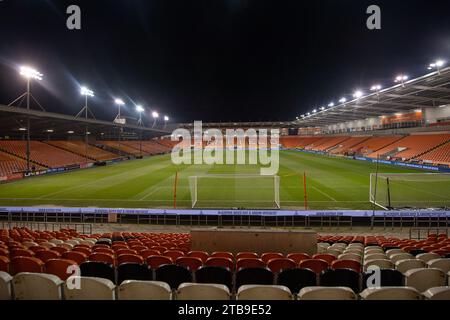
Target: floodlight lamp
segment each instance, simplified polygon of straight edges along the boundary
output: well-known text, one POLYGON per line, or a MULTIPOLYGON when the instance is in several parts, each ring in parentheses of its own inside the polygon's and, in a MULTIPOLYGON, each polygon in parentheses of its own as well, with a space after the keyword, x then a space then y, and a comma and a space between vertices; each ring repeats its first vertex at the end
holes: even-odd
POLYGON ((315 109, 311 112, 316 113, 318 111, 315 109))
POLYGON ((117 97, 114 101, 116 104, 121 106, 125 104, 123 100, 118 98, 117 97))
POLYGON ((144 111, 144 109, 141 105, 137 105, 136 107, 136 111, 140 113, 144 111))
POLYGON ((165 116, 164 117, 164 121, 169 121, 169 117, 167 115, 165 116))
POLYGON ((395 80, 395 82, 398 82, 396 83, 406 81, 408 78, 408 76, 404 75, 398 75, 395 80))
POLYGON ((308 111, 307 116, 310 116, 310 112, 309 113, 308 111))
POLYGON ((382 89, 382 86, 380 85, 373 85, 370 90, 373 91, 378 91, 382 89))
POLYGON ((324 108, 323 106, 319 109, 323 111, 324 109, 325 111, 325 106, 324 108))
POLYGON ((42 80, 43 76, 43 74, 32 68, 26 66, 22 66, 21 68, 20 66, 20 75, 21 75, 29 79, 42 80))
POLYGON ((334 102, 332 102, 328 104, 328 107, 334 107, 334 102))
POLYGON ((445 63, 445 61, 441 60, 437 60, 435 63, 436 67, 442 67, 445 63))
POLYGON ((344 97, 343 97, 339 100, 340 103, 344 103, 348 100, 344 97))
POLYGON ((158 112, 154 111, 152 113, 152 117, 156 119, 156 118, 160 117, 159 116, 158 112))
POLYGON ((27 128, 22 127, 18 129, 20 130, 18 131, 27 131, 27 128))
POLYGON ((354 92, 353 97, 357 99, 363 96, 363 92, 360 90, 358 90, 354 92))
POLYGON ((94 96, 94 92, 86 87, 85 88, 84 86, 80 88, 80 91, 81 95, 89 96, 92 97, 94 96))

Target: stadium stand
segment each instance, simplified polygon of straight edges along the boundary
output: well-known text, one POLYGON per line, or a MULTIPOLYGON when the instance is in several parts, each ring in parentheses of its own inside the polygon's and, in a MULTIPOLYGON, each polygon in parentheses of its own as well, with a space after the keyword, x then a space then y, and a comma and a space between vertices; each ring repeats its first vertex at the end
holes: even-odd
POLYGON ((450 166, 450 142, 448 142, 430 151, 418 156, 413 159, 418 160, 419 160, 425 163, 431 163, 435 164, 448 165, 450 166))
POLYGON ((87 155, 88 158, 92 160, 99 161, 111 160, 117 158, 118 155, 96 147, 86 143, 82 141, 70 140, 72 141, 65 141, 59 140, 57 141, 48 141, 45 142, 51 145, 79 155, 83 157, 87 155))
POLYGON ((450 140, 450 134, 427 134, 425 135, 410 135, 403 138, 395 142, 368 155, 369 157, 376 158, 378 154, 382 158, 386 158, 388 157, 392 159, 407 160, 417 157, 441 145, 450 140))
POLYGON ((365 156, 391 144, 402 138, 401 136, 379 136, 377 137, 373 137, 358 144, 348 149, 348 155, 360 155, 365 156))
POLYGON ((327 137, 315 142, 309 146, 306 147, 306 149, 310 149, 316 151, 325 151, 325 152, 334 147, 344 142, 350 138, 347 136, 341 137, 343 136, 339 136, 337 137, 327 137))
POLYGON ((358 299, 447 299, 446 275, 450 269, 450 259, 443 257, 450 253, 450 239, 445 235, 432 235, 422 240, 415 240, 381 236, 318 236, 317 251, 338 252, 338 258, 329 253, 317 253, 312 260, 306 254, 296 261, 285 256, 300 258, 300 253, 283 255, 271 252, 258 254, 250 252, 233 253, 225 252, 208 253, 203 251, 190 251, 190 235, 182 233, 141 233, 119 232, 85 235, 70 229, 62 229, 58 231, 34 231, 27 228, 0 229, 0 256, 2 263, 0 275, 0 298, 5 299, 144 299, 205 299, 206 295, 211 299, 228 299, 233 296, 239 299, 358 299), (373 261, 374 256, 391 262, 381 269, 381 282, 377 288, 368 287, 373 270, 360 270, 361 263, 373 261), (154 267, 145 263, 144 255, 149 250, 171 255, 175 252, 182 252, 175 260, 167 256, 166 263, 154 267), (289 262, 285 267, 272 270, 263 266, 266 260, 268 264, 284 259, 289 262), (230 268, 219 266, 208 266, 209 259, 224 259, 232 264, 230 268), (260 261, 256 266, 237 268, 242 259, 260 261), (82 277, 72 276, 65 270, 79 264, 82 277), (82 283, 82 290, 69 288, 78 281, 82 283), (425 253, 414 256, 410 253, 421 247, 425 253), (196 259, 192 270, 185 258, 196 259), (54 252, 45 262, 45 256, 43 252, 54 252), (63 248, 61 258, 56 248, 63 248), (155 247, 172 249, 158 251, 155 247), (347 260, 353 255, 357 260, 347 260), (72 256, 80 260, 66 259, 72 256), (317 258, 327 258, 329 262, 317 258))
MULTIPOLYGON (((5 176, 20 172, 26 171, 27 167, 27 165, 26 161, 22 159, 7 153, 0 152, 0 176, 5 176)), ((42 167, 38 166, 36 167, 40 168, 42 167)))
POLYGON ((290 136, 283 136, 281 137, 280 138, 280 142, 283 147, 288 148, 304 148, 309 145, 321 139, 321 137, 310 137, 290 136))
MULTIPOLYGON (((55 168, 69 166, 87 162, 85 158, 75 154, 58 148, 39 141, 31 141, 30 146, 30 158, 33 163, 48 168, 55 168)), ((0 140, 0 150, 26 160, 26 141, 10 140, 0 140)))
POLYGON ((362 143, 367 140, 371 138, 367 136, 363 136, 361 137, 351 137, 343 142, 339 143, 333 148, 330 151, 331 154, 338 154, 347 155, 349 150, 350 149, 355 146, 362 143))

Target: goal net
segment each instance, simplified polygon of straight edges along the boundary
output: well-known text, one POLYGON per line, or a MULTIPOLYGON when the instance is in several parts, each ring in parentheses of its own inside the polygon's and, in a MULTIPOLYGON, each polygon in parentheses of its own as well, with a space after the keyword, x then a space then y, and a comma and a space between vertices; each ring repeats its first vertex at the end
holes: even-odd
POLYGON ((370 178, 370 190, 369 201, 386 210, 391 209, 411 208, 414 209, 450 208, 450 174, 444 173, 406 173, 402 174, 398 173, 371 173, 370 178))
POLYGON ((280 195, 279 191, 280 185, 280 177, 276 175, 272 176, 258 175, 232 174, 206 174, 208 175, 189 176, 189 185, 192 203, 192 208, 235 208, 258 209, 280 209, 280 195))

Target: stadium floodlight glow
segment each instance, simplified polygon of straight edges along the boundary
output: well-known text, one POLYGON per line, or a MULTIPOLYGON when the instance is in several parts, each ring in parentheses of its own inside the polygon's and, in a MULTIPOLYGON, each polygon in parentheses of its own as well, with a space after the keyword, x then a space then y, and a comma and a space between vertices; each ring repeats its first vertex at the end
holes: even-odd
POLYGON ((334 105, 334 102, 332 102, 328 104, 328 107, 334 107, 335 103, 334 105))
POLYGON ((344 97, 343 97, 339 100, 340 103, 344 103, 348 100, 344 97))
POLYGON ((47 129, 46 132, 48 133, 52 133, 55 131, 52 129, 47 129))
POLYGON ((428 70, 437 69, 438 73, 440 73, 440 69, 445 65, 445 61, 440 59, 436 61, 435 62, 430 64, 428 68, 428 70))
POLYGON ((22 127, 18 129, 20 130, 18 131, 27 131, 27 128, 22 127))
POLYGON ((117 98, 113 101, 118 105, 121 106, 125 105, 125 104, 123 100, 119 98, 117 98))
POLYGON ((353 95, 354 98, 358 99, 362 97, 363 96, 363 92, 360 90, 356 90, 353 95))
POLYGON ((321 109, 320 110, 324 111, 325 109, 325 107, 323 106, 319 108, 321 109))
POLYGON ((317 111, 317 109, 313 109, 313 111, 311 112, 316 113, 317 111))
POLYGON ((155 119, 159 117, 159 116, 158 112, 154 111, 152 113, 152 117, 155 119))
POLYGON ((136 111, 140 113, 144 111, 145 109, 140 105, 136 105, 136 111))
POLYGON ((395 79, 395 81, 393 82, 398 83, 402 83, 400 84, 404 85, 404 81, 408 80, 408 76, 406 75, 398 75, 395 79))
POLYGON ((84 86, 83 85, 80 89, 81 96, 82 95, 87 96, 94 97, 94 92, 86 87, 84 86))
POLYGON ((370 89, 372 91, 380 91, 382 88, 382 86, 378 84, 377 85, 373 85, 370 89))
POLYGON ((169 118, 166 114, 164 117, 164 121, 169 121, 169 118))
POLYGON ((21 66, 20 69, 20 74, 28 79, 42 80, 43 78, 43 74, 36 70, 30 67, 26 66, 21 66))
POLYGON ((303 118, 305 118, 305 115, 303 114, 300 116, 303 118))

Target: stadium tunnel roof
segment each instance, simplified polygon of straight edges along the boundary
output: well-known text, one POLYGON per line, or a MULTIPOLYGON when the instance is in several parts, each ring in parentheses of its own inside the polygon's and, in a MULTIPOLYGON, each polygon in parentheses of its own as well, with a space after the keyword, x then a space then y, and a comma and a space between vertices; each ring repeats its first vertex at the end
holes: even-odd
POLYGON ((18 136, 26 133, 27 121, 28 116, 30 120, 30 133, 32 137, 46 136, 50 134, 54 137, 65 137, 70 134, 77 135, 85 135, 86 128, 91 135, 96 136, 104 135, 107 137, 117 136, 120 128, 125 132, 130 132, 139 133, 142 129, 142 138, 151 138, 171 134, 172 128, 168 125, 165 129, 160 126, 153 128, 142 126, 135 124, 121 124, 90 118, 84 118, 32 109, 2 105, 0 105, 0 136, 18 136))
POLYGON ((425 75, 370 94, 347 102, 312 113, 301 118, 294 122, 295 126, 302 127, 318 127, 346 122, 356 120, 402 112, 411 111, 416 109, 431 108, 450 104, 450 67, 449 67, 425 75))

